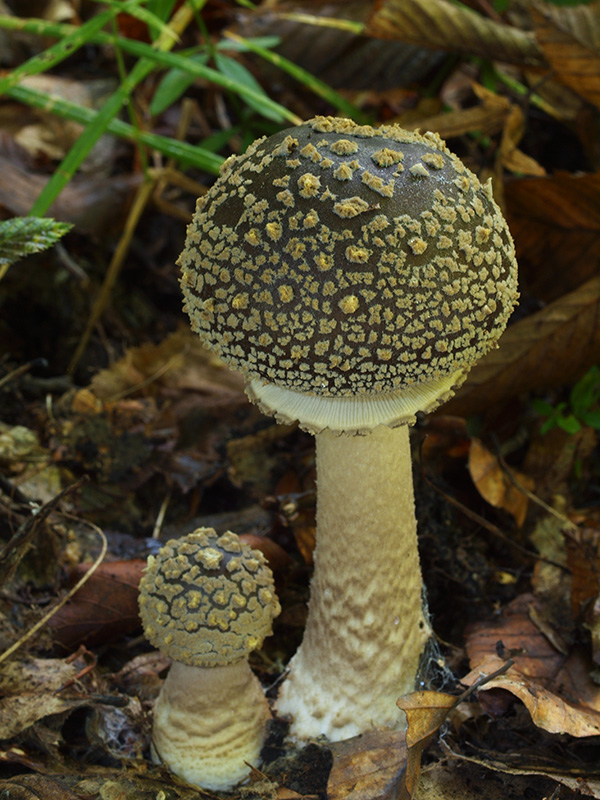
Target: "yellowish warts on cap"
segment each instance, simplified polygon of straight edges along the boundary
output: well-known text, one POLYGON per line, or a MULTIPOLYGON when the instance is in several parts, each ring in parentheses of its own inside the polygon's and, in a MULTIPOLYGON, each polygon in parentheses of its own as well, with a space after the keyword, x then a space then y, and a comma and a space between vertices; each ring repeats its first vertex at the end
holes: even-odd
POLYGON ((392 124, 377 129, 332 117, 320 117, 270 137, 257 140, 243 156, 229 158, 218 180, 198 204, 180 260, 185 307, 193 327, 207 347, 247 377, 297 391, 335 398, 395 391, 422 381, 437 380, 465 369, 496 343, 516 300, 516 264, 512 239, 487 183, 483 186, 435 134, 410 132, 392 124))

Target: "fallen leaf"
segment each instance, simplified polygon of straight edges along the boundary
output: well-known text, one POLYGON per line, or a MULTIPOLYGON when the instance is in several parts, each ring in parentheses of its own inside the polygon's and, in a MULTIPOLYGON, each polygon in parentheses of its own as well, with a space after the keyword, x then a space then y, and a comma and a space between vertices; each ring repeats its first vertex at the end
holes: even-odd
POLYGON ((455 758, 428 766, 422 770, 419 784, 415 794, 415 800, 490 800, 524 800, 524 798, 550 798, 555 784, 547 779, 514 775, 488 769, 485 764, 455 758))
POLYGON ((507 99, 488 90, 476 83, 472 83, 472 88, 480 101, 478 105, 446 111, 432 116, 421 116, 406 122, 402 121, 403 127, 413 130, 418 129, 435 131, 444 139, 462 136, 470 132, 477 131, 489 136, 499 133, 504 128, 511 106, 507 99))
POLYGON ((535 28, 536 37, 558 80, 564 83, 600 108, 600 19, 598 3, 581 4, 571 8, 557 7, 548 3, 533 2, 530 11, 535 28))
POLYGON ((515 173, 527 175, 542 176, 546 174, 545 170, 535 159, 519 150, 517 146, 524 134, 526 125, 524 113, 519 106, 512 104, 506 117, 498 154, 498 159, 503 167, 515 173))
POLYGON ((67 691, 58 691, 72 680, 88 665, 80 658, 67 660, 55 659, 31 659, 9 662, 3 666, 0 672, 0 694, 4 695, 0 700, 0 739, 10 739, 44 717, 69 711, 88 702, 85 696, 78 691, 75 695, 67 691))
POLYGON ((497 349, 491 351, 473 367, 466 382, 452 399, 444 405, 444 414, 468 416, 485 411, 491 404, 502 402, 521 393, 537 391, 574 382, 597 362, 600 349, 600 277, 595 277, 578 289, 550 304, 542 310, 510 326, 501 338, 497 349))
POLYGON ((423 46, 466 53, 517 64, 539 65, 544 63, 544 57, 533 35, 528 32, 488 19, 463 6, 457 6, 445 0, 378 0, 372 14, 367 23, 365 32, 369 35, 384 38, 393 38, 423 46))
MULTIPOLYGON (((445 54, 421 48, 410 44, 391 41, 382 42, 346 29, 348 22, 363 23, 370 11, 371 3, 342 0, 330 0, 326 3, 261 3, 246 11, 241 8, 236 12, 237 24, 235 30, 246 38, 258 36, 276 36, 279 42, 273 51, 292 61, 334 88, 361 91, 361 99, 384 91, 386 103, 391 100, 394 93, 403 94, 403 87, 411 86, 441 65, 445 54), (339 26, 326 24, 332 19, 338 20, 339 26), (300 18, 294 18, 294 11, 300 9, 300 18), (321 24, 321 17, 325 17, 325 24, 321 24), (291 10, 290 17, 285 13, 291 10)), ((286 81, 285 73, 279 73, 279 81, 286 81)), ((367 98, 363 107, 371 105, 367 98)))
POLYGON ((525 178, 508 182, 505 187, 506 214, 510 229, 515 241, 521 281, 529 293, 548 303, 576 289, 600 272, 600 173, 570 175, 561 172, 543 178, 525 178))
MULTIPOLYGON (((81 644, 94 645, 113 641, 137 629, 140 625, 138 610, 138 596, 139 582, 146 563, 144 559, 134 559, 126 561, 117 561, 100 564, 92 576, 67 604, 62 607, 49 621, 55 640, 67 649, 72 650, 81 644)), ((81 564, 70 574, 70 583, 74 584, 89 570, 90 564, 81 564)))
POLYGON ((479 692, 479 696, 494 688, 506 690, 522 701, 536 725, 551 733, 566 733, 575 737, 600 736, 600 688, 590 678, 590 663, 578 648, 567 658, 553 646, 532 620, 532 612, 541 613, 533 595, 526 594, 518 597, 504 609, 500 617, 492 622, 480 622, 469 626, 466 636, 466 648, 472 670, 460 682, 469 686, 500 668, 506 662, 497 650, 509 651, 515 663, 506 672, 488 681, 479 692))
POLYGON ((327 786, 327 800, 376 800, 380 798, 394 795, 389 793, 393 791, 405 766, 406 756, 405 732, 401 731, 373 731, 344 741, 334 743, 329 746, 333 754, 333 764, 327 786))
MULTIPOLYGON (((473 438, 469 451, 468 466, 471 477, 481 496, 494 507, 500 508, 510 513, 514 518, 517 525, 521 527, 525 519, 528 505, 528 496, 515 485, 495 455, 487 449, 479 439, 473 438)), ((530 490, 533 489, 534 483, 529 477, 514 470, 513 475, 519 484, 530 490)))
POLYGON ((407 730, 406 734, 407 756, 406 770, 401 779, 398 795, 398 800, 410 800, 414 795, 418 782, 423 751, 436 735, 439 729, 459 700, 456 696, 434 691, 419 691, 401 697, 397 702, 398 707, 405 712, 407 719, 407 730))
POLYGON ((48 776, 35 775, 19 775, 7 780, 0 781, 0 796, 12 800, 81 800, 81 795, 73 792, 65 786, 64 782, 48 776))
MULTIPOLYGON (((95 236, 104 236, 117 222, 121 223, 128 200, 143 178, 140 173, 128 174, 122 175, 116 174, 107 178, 99 178, 92 176, 75 176, 64 189, 48 211, 48 215, 58 220, 72 223, 78 231, 95 236)), ((16 165, 9 158, 0 157, 0 173, 2 177, 0 184, 0 204, 17 216, 27 215, 48 181, 47 177, 16 165)))
POLYGON ((160 389, 167 389, 172 393, 184 390, 202 393, 214 404, 222 404, 234 398, 244 403, 248 403, 243 393, 244 382, 240 375, 229 369, 211 353, 202 346, 197 336, 186 326, 182 326, 158 344, 146 343, 128 350, 123 357, 108 368, 100 371, 95 375, 90 385, 92 392, 103 401, 112 401, 121 396, 137 393, 154 394, 160 389))

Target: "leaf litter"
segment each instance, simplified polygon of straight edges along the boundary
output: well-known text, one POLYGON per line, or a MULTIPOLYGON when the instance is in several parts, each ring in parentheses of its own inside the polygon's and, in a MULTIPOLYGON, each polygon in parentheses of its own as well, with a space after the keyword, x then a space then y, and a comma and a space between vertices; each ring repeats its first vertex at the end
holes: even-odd
MULTIPOLYGON (((511 3, 505 13, 484 2, 460 6, 440 0, 388 0, 377 4, 311 3, 294 1, 238 11, 237 30, 247 35, 253 24, 280 36, 280 55, 330 77, 363 116, 439 132, 481 177, 494 176, 494 192, 506 210, 520 261, 521 306, 498 348, 477 365, 456 397, 413 432, 421 459, 415 475, 423 567, 439 649, 431 656, 429 685, 398 702, 408 718, 407 732, 377 731, 347 742, 290 747, 282 720, 273 721, 263 765, 235 797, 336 800, 488 798, 600 796, 595 758, 600 724, 600 538, 597 400, 579 430, 546 429, 530 400, 552 410, 570 402, 570 390, 600 358, 597 111, 600 20, 597 2, 571 8, 543 2, 511 3)), ((146 172, 148 152, 104 136, 54 206, 55 215, 75 227, 54 251, 20 260, 0 282, 0 287, 0 465, 0 569, 5 578, 0 595, 0 641, 5 651, 20 642, 19 651, 0 665, 0 789, 16 796, 174 799, 209 795, 183 785, 148 759, 151 711, 169 662, 142 642, 137 614, 137 583, 146 556, 164 540, 203 523, 238 530, 270 558, 284 608, 273 638, 251 664, 271 694, 302 634, 314 540, 314 459, 311 439, 291 426, 278 426, 246 403, 242 382, 202 349, 181 321, 175 261, 183 240, 182 222, 212 178, 151 153, 154 173, 146 172), (90 524, 102 527, 107 557, 75 595, 68 594, 100 555, 90 524), (150 175, 154 189, 138 191, 141 206, 127 218, 129 199, 150 175), (125 258, 108 281, 106 267, 120 246, 125 258), (85 341, 81 338, 89 319, 97 319, 85 341)), ((4 219, 26 214, 81 128, 79 124, 4 96, 0 102, 0 206, 4 219)), ((137 123, 174 137, 218 137, 225 155, 270 130, 251 105, 245 112, 218 87, 196 81, 155 120, 148 115, 156 84, 147 79, 135 91, 137 123)), ((28 78, 27 88, 93 109, 103 89, 119 84, 105 46, 86 52, 100 81, 90 81, 68 61, 63 72, 28 78)), ((236 65, 300 117, 331 112, 325 101, 247 52, 237 52, 236 65)), ((79 24, 86 5, 67 0, 36 4, 43 20, 79 24)), ((9 70, 25 58, 14 45, 30 52, 44 48, 38 37, 19 32, 5 51, 9 70)), ((215 42, 233 20, 218 2, 202 9, 215 42)), ((119 16, 119 34, 148 41, 146 26, 134 17, 119 16)), ((21 14, 15 3, 0 3, 0 15, 21 14)))

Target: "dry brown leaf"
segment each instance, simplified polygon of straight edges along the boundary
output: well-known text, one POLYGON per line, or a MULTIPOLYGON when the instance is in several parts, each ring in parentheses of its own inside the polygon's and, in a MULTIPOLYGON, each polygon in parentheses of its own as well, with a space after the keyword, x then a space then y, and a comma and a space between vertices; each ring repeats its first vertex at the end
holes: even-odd
POLYGON ((80 800, 81 794, 70 791, 61 780, 46 775, 19 775, 6 780, 0 781, 0 796, 12 800, 80 800))
POLYGON ((445 759, 439 762, 430 764, 423 768, 414 800, 525 800, 525 798, 550 800, 556 784, 544 778, 540 779, 535 776, 519 776, 509 775, 504 771, 492 772, 483 759, 481 764, 463 760, 445 759))
POLYGON ((529 293, 547 302, 575 289, 600 271, 600 173, 581 175, 559 173, 551 177, 540 179, 526 179, 509 182, 505 189, 508 222, 516 244, 521 280, 529 293))
MULTIPOLYGON (((371 10, 371 0, 330 0, 318 2, 314 0, 277 0, 277 2, 264 2, 247 11, 240 9, 236 11, 236 32, 246 37, 275 35, 280 41, 274 51, 292 61, 334 88, 372 93, 385 92, 385 101, 389 102, 393 93, 415 84, 441 65, 445 54, 424 49, 407 43, 383 42, 342 28, 345 21, 364 22, 371 10), (325 23, 332 20, 340 25, 321 24, 322 17, 326 17, 325 23)), ((286 80, 285 74, 278 72, 278 81, 286 80)))
POLYGON ((327 800, 378 800, 393 791, 406 760, 406 747, 404 731, 373 731, 357 737, 329 745, 334 758, 327 786, 327 800))
POLYGON ((522 393, 568 384, 578 378, 597 362, 600 349, 600 276, 589 281, 577 290, 548 305, 545 309, 510 326, 501 338, 499 348, 490 352, 471 370, 468 380, 459 391, 444 407, 444 413, 467 416, 481 412, 490 406, 522 393))
POLYGON ((197 336, 185 325, 157 344, 148 343, 129 349, 119 361, 95 375, 90 386, 93 394, 104 401, 113 400, 120 396, 133 393, 152 394, 161 388, 202 392, 218 406, 235 398, 246 403, 243 393, 244 382, 240 375, 226 368, 224 364, 202 346, 197 336))
MULTIPOLYGON (((479 439, 473 438, 469 451, 468 466, 471 477, 477 489, 483 498, 493 506, 509 512, 514 518, 518 526, 522 526, 526 515, 528 504, 528 496, 517 488, 495 455, 487 449, 479 439)), ((534 483, 529 477, 514 471, 514 476, 519 483, 529 490, 533 489, 534 483)))
POLYGON ((0 700, 0 739, 10 739, 46 716, 69 711, 86 702, 85 695, 58 691, 71 681, 87 666, 81 658, 67 660, 55 659, 28 659, 24 661, 13 661, 3 665, 0 675, 0 692, 3 696, 0 700))
POLYGON ((474 82, 473 89, 480 101, 479 105, 467 108, 462 108, 429 116, 423 116, 411 117, 408 123, 402 118, 402 126, 412 130, 417 129, 435 131, 444 139, 457 137, 476 130, 486 135, 493 135, 498 133, 504 128, 511 106, 510 102, 505 98, 497 95, 474 82))
POLYGON ((532 34, 488 19, 467 8, 455 5, 445 0, 377 0, 375 9, 367 23, 365 34, 386 39, 392 38, 426 47, 461 52, 523 65, 544 64, 544 57, 532 34))
POLYGON ((553 6, 547 3, 536 2, 531 5, 531 17, 534 24, 537 39, 548 61, 555 71, 555 77, 591 102, 600 107, 600 2, 566 8, 553 6))
POLYGON ((546 174, 545 170, 536 160, 520 151, 517 146, 523 136, 525 129, 525 117, 520 107, 512 104, 506 118, 499 150, 498 157, 503 167, 513 172, 536 176, 542 176, 546 174))
POLYGON ((399 783, 398 800, 409 800, 413 797, 418 783, 422 753, 434 737, 452 709, 456 706, 459 700, 456 696, 434 691, 417 691, 401 697, 397 702, 398 707, 405 712, 407 719, 406 744, 407 748, 407 760, 406 769, 399 783))
POLYGON ((514 665, 504 673, 488 681, 480 694, 495 688, 505 689, 524 703, 536 725, 551 733, 566 733, 575 737, 600 736, 600 688, 591 679, 589 673, 591 665, 580 651, 576 650, 567 658, 552 646, 548 638, 533 622, 536 615, 543 616, 533 595, 522 595, 506 607, 499 618, 492 621, 472 624, 467 631, 466 646, 472 670, 461 682, 469 686, 500 668, 506 662, 498 653, 499 645, 509 651, 524 651, 522 655, 514 655, 514 665))

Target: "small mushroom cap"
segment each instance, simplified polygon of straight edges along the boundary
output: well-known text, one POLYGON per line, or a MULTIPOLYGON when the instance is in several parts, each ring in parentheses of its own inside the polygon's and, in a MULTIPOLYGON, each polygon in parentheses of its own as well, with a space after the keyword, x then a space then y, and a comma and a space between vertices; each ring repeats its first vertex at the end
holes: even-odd
POLYGON ((250 652, 260 647, 265 637, 272 633, 272 620, 281 612, 274 588, 273 576, 262 553, 251 548, 230 531, 219 536, 212 528, 200 528, 184 537, 167 542, 156 557, 150 556, 140 584, 139 607, 145 634, 151 643, 174 660, 191 666, 210 667, 230 664, 248 656, 250 652))
POLYGON ((412 133, 392 124, 376 129, 343 119, 320 117, 255 142, 243 156, 229 158, 220 177, 198 204, 180 260, 185 307, 204 344, 252 382, 250 394, 266 411, 303 422, 310 428, 358 429, 405 422, 419 410, 429 411, 449 395, 475 361, 497 343, 517 298, 517 269, 512 238, 488 184, 483 185, 434 133, 412 133), (347 402, 324 404, 321 417, 320 398, 347 402), (401 394, 410 400, 394 401, 401 394))

